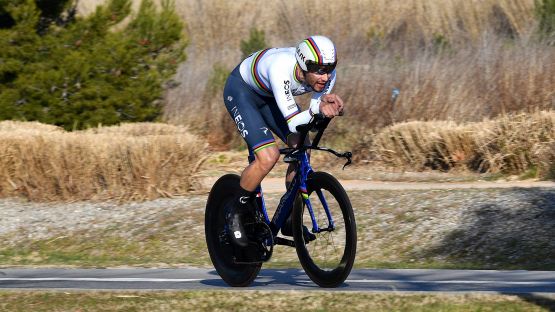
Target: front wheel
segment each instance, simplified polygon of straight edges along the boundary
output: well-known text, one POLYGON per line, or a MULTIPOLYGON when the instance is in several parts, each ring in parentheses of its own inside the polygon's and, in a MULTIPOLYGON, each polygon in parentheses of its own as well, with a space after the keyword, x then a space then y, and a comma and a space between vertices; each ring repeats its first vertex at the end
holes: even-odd
POLYGON ((317 239, 306 243, 303 233, 303 225, 309 229, 313 228, 312 222, 308 207, 304 204, 295 206, 292 217, 293 233, 297 254, 303 268, 312 281, 322 287, 336 287, 343 283, 350 273, 355 259, 357 240, 355 218, 349 198, 340 183, 332 176, 324 172, 315 172, 310 175, 307 181, 307 190, 310 197, 310 201, 318 226, 321 230, 328 229, 315 234, 317 239), (328 208, 335 226, 330 227, 329 218, 324 208, 326 204, 328 208))
POLYGON ((231 286, 240 287, 244 287, 250 285, 257 276, 261 268, 261 264, 236 264, 233 258, 234 252, 234 247, 227 237, 226 225, 224 213, 225 204, 234 198, 235 194, 239 193, 239 184, 240 176, 233 174, 227 174, 218 179, 212 188, 207 202, 205 214, 205 234, 208 251, 212 262, 216 270, 225 282, 231 286))

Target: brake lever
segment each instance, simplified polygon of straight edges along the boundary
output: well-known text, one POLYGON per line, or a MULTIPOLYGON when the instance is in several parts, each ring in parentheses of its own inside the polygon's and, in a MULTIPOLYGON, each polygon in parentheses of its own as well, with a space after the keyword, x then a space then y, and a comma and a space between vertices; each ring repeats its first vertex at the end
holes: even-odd
POLYGON ((344 153, 343 153, 342 157, 343 157, 347 158, 347 162, 344 165, 342 169, 343 170, 344 170, 346 166, 350 165, 352 162, 351 157, 352 159, 352 153, 350 152, 346 152, 344 153))

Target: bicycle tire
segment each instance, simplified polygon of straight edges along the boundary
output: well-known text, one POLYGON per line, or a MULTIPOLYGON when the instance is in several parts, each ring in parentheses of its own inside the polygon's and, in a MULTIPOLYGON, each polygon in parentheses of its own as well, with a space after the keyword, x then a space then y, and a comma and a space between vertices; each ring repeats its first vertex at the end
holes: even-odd
POLYGON ((210 192, 207 203, 205 213, 205 234, 206 242, 210 258, 217 272, 224 281, 229 285, 235 287, 245 287, 250 285, 258 275, 261 268, 261 264, 238 264, 233 262, 233 251, 234 245, 222 243, 220 237, 224 230, 225 224, 224 208, 226 203, 234 197, 239 190, 239 185, 240 177, 235 174, 226 174, 218 179, 213 186, 210 192))
MULTIPOLYGON (((356 225, 353 210, 349 198, 342 186, 332 175, 324 172, 314 172, 307 178, 307 190, 309 195, 318 190, 322 190, 327 203, 336 224, 335 230, 328 232, 315 233, 317 239, 306 243, 303 234, 302 225, 312 228, 311 218, 305 205, 296 206, 293 211, 293 236, 298 257, 304 270, 311 280, 321 287, 331 288, 341 285, 349 275, 355 261, 357 240, 356 225), (328 262, 320 256, 320 250, 323 255, 329 253, 335 261, 328 262), (328 250, 324 244, 329 243, 331 238, 333 249, 328 250), (334 240, 337 236, 337 245, 334 240)), ((317 217, 319 227, 327 226, 327 218, 324 209, 318 196, 311 196, 311 203, 316 219, 317 217)))

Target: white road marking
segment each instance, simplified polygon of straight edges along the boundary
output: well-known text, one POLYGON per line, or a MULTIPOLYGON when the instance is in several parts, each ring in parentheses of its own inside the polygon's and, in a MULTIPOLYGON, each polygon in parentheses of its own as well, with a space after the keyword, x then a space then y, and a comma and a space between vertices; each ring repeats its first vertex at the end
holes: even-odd
POLYGON ((474 281, 470 280, 453 280, 435 281, 413 280, 371 280, 367 279, 353 280, 347 280, 344 282, 348 283, 419 283, 426 284, 424 283, 435 284, 485 284, 508 285, 535 285, 539 286, 550 285, 555 285, 555 281, 544 281, 546 282, 538 281, 498 281, 478 280, 474 281))
MULTIPOLYGON (((519 285, 542 286, 555 286, 555 281, 503 281, 481 280, 441 280, 437 281, 431 280, 411 280, 389 279, 378 280, 370 279, 347 279, 345 283, 360 283, 381 284, 385 283, 426 284, 476 284, 499 285, 519 285)), ((86 282, 176 282, 193 282, 204 281, 208 279, 196 278, 183 279, 171 278, 109 278, 59 277, 31 278, 18 277, 8 277, 4 278, 0 278, 0 282, 5 281, 49 282, 63 281, 86 282)), ((297 283, 313 283, 309 280, 301 280, 297 283)))
POLYGON ((52 277, 47 278, 0 278, 0 281, 75 281, 98 282, 192 282, 201 281, 204 279, 175 279, 153 278, 74 278, 52 277))

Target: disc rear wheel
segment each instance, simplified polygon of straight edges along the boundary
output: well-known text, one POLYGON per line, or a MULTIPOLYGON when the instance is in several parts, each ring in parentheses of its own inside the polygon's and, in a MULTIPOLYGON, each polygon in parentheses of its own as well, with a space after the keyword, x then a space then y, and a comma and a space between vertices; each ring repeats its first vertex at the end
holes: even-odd
POLYGON ((239 184, 240 176, 233 174, 228 174, 223 176, 213 185, 207 202, 205 214, 205 233, 206 241, 211 260, 216 270, 225 282, 231 286, 240 287, 244 287, 250 285, 258 275, 261 267, 261 263, 247 264, 241 264, 235 263, 233 256, 235 246, 233 246, 226 231, 226 225, 224 211, 225 204, 233 199, 239 190, 239 184))

